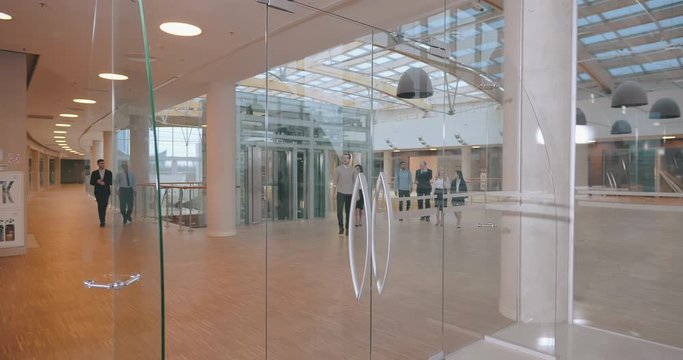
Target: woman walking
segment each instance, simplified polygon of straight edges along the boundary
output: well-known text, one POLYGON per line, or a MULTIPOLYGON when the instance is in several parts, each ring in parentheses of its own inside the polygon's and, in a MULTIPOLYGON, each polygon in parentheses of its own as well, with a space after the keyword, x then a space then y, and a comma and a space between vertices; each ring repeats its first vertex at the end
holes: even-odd
MULTIPOLYGON (((362 220, 364 209, 364 202, 363 191, 359 190, 358 200, 357 200, 354 211, 355 215, 355 219, 356 227, 362 227, 362 220)), ((355 166, 356 173, 355 175, 356 177, 363 173, 363 167, 359 164, 355 166)))
MULTIPOLYGON (((462 206, 465 204, 465 200, 466 196, 455 196, 459 193, 464 193, 468 192, 466 183, 464 179, 462 171, 458 170, 457 169, 454 180, 451 183, 450 190, 453 195, 452 201, 452 205, 457 209, 457 206, 462 206)), ((454 212, 457 222, 456 224, 457 228, 461 228, 462 212, 457 210, 455 210, 454 212)))

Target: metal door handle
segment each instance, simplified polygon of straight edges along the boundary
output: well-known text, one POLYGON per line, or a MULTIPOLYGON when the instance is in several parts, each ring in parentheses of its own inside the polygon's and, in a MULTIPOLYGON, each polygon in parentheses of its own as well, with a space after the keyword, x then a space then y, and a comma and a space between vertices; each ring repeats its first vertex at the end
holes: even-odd
POLYGON ((487 223, 480 223, 476 226, 480 228, 484 227, 487 227, 494 228, 498 226, 498 225, 491 222, 487 223))
POLYGON ((123 281, 119 280, 112 283, 106 284, 98 284, 93 280, 87 280, 83 282, 84 286, 89 289, 94 288, 114 290, 119 290, 124 288, 140 280, 141 274, 135 274, 130 276, 128 280, 123 281))

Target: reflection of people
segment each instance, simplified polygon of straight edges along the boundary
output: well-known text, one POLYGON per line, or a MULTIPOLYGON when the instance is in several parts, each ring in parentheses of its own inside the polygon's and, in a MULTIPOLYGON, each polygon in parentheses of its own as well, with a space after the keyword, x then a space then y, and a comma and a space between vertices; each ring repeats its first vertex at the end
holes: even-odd
POLYGON ((126 162, 122 162, 121 167, 121 171, 118 172, 115 183, 120 202, 120 209, 124 224, 132 221, 131 215, 133 210, 136 181, 135 174, 128 170, 128 165, 126 162))
MULTIPOLYGON (((453 196, 452 201, 452 205, 455 207, 464 205, 466 196, 455 196, 455 194, 460 193, 465 193, 468 191, 466 183, 464 179, 462 171, 457 170, 455 175, 455 179, 451 182, 450 191, 453 196)), ((456 225, 459 229, 461 226, 462 212, 455 210, 454 213, 457 221, 456 225)))
MULTIPOLYGON (((432 170, 428 169, 426 161, 422 161, 420 164, 420 169, 417 170, 415 175, 416 187, 418 197, 426 196, 427 198, 424 200, 426 209, 430 208, 430 200, 428 197, 431 193, 432 188, 431 186, 432 174, 432 170)), ((418 208, 423 210, 423 199, 419 198, 418 201, 418 208)), ((430 216, 422 216, 420 220, 430 221, 430 216)))
POLYGON ((348 228, 352 194, 355 178, 355 172, 354 168, 350 166, 350 154, 344 154, 342 157, 342 165, 340 165, 336 168, 333 181, 335 187, 337 206, 337 214, 339 229, 339 234, 348 234, 348 228), (346 220, 344 223, 343 210, 346 215, 346 220))
POLYGON ((90 183, 94 188, 94 192, 98 206, 98 211, 100 222, 100 227, 104 227, 105 225, 106 210, 111 192, 112 178, 112 174, 110 170, 105 169, 105 164, 103 159, 98 159, 97 162, 98 168, 91 173, 90 179, 90 183))
POLYGON ((434 181, 434 185, 435 205, 437 207, 436 216, 436 226, 442 225, 442 218, 443 208, 447 206, 446 201, 447 201, 443 196, 448 193, 445 185, 445 181, 442 176, 441 171, 437 171, 437 176, 434 181))
MULTIPOLYGON (((399 202, 399 211, 403 211, 403 202, 402 198, 409 198, 406 201, 406 211, 409 211, 411 203, 409 199, 412 186, 412 175, 407 168, 407 163, 404 161, 400 161, 400 169, 396 172, 395 177, 395 186, 398 192, 399 202)), ((399 220, 400 221, 404 220, 401 217, 399 220)))
MULTIPOLYGON (((359 188, 358 199, 355 205, 355 211, 354 209, 355 215, 356 225, 354 226, 358 227, 362 226, 362 217, 364 210, 364 200, 362 191, 359 188)), ((363 167, 358 163, 355 167, 356 173, 356 177, 363 173, 363 167)))

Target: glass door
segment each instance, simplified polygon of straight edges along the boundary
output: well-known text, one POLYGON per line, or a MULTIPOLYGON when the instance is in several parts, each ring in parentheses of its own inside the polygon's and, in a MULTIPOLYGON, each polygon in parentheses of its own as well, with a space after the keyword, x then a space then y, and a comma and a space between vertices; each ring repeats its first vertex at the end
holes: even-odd
POLYGON ((113 359, 163 359, 165 355, 164 296, 162 218, 169 215, 161 211, 159 199, 160 194, 154 105, 147 38, 142 1, 132 2, 99 3, 96 9, 89 80, 89 89, 101 89, 112 94, 109 114, 91 126, 102 132, 103 158, 106 170, 104 182, 110 191, 96 194, 97 199, 109 205, 100 231, 107 233, 111 244, 110 258, 104 261, 111 261, 111 273, 93 275, 84 285, 92 291, 100 291, 102 296, 111 296, 113 304, 113 359), (93 64, 109 64, 98 69, 93 64))

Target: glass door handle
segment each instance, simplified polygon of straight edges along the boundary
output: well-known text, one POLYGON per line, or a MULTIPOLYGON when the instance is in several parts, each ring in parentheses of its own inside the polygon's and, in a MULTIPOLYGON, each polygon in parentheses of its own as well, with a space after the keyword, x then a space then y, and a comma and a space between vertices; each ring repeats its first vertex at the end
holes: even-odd
MULTIPOLYGON (((388 190, 388 186, 384 172, 380 172, 378 177, 372 204, 372 215, 371 219, 372 223, 371 244, 371 254, 373 275, 376 281, 377 290, 380 295, 382 294, 387 278, 391 261, 391 248, 393 236, 392 230, 393 226, 392 220, 393 218, 393 209, 390 194, 388 190), (380 190, 383 190, 386 205, 388 226, 387 233, 388 238, 387 239, 386 262, 383 276, 380 275, 378 270, 379 266, 378 257, 376 253, 375 224, 375 220, 378 206, 377 206, 380 190)), ((365 224, 369 224, 367 220, 365 224)))
POLYGON ((484 227, 487 227, 494 228, 498 226, 497 224, 490 222, 488 223, 480 223, 476 226, 480 228, 484 227))
POLYGON ((359 303, 367 274, 371 244, 371 239, 374 229, 371 228, 370 215, 369 197, 367 185, 367 181, 364 174, 360 173, 356 178, 354 184, 351 200, 351 207, 355 209, 355 203, 358 199, 359 190, 362 194, 365 208, 366 228, 366 251, 364 261, 364 266, 362 276, 359 281, 358 275, 356 271, 354 244, 354 231, 350 229, 355 228, 355 216, 350 216, 349 221, 348 240, 349 258, 351 275, 356 301, 359 303))
POLYGON ((89 289, 96 288, 100 289, 119 290, 124 288, 140 280, 141 274, 135 274, 128 277, 130 278, 122 282, 121 280, 106 284, 99 284, 94 281, 96 280, 87 280, 83 282, 84 286, 89 289))

